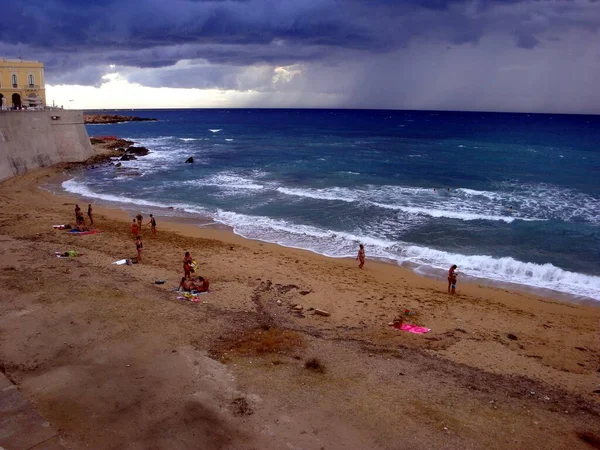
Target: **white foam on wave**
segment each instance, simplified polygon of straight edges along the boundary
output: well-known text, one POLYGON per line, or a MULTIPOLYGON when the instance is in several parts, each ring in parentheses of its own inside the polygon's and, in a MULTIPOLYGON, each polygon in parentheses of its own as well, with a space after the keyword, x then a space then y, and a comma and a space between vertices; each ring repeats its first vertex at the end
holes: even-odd
POLYGON ((497 258, 485 255, 463 255, 362 234, 324 229, 316 226, 260 216, 255 216, 220 210, 213 212, 196 205, 184 204, 174 204, 166 205, 162 203, 94 192, 84 184, 72 179, 62 183, 63 188, 71 193, 115 203, 158 208, 172 207, 180 211, 212 218, 217 222, 231 226, 236 233, 247 238, 276 243, 284 246, 305 249, 331 257, 343 257, 354 256, 358 243, 366 244, 369 257, 382 258, 396 261, 400 264, 407 263, 421 267, 431 267, 445 271, 451 264, 457 264, 460 272, 474 277, 553 290, 558 292, 600 300, 600 277, 567 271, 551 264, 538 264, 519 261, 510 257, 497 258))
POLYGON ((351 198, 349 190, 341 188, 317 189, 302 189, 279 187, 278 186, 277 191, 286 195, 317 199, 326 200, 337 200, 351 203, 357 201, 357 198, 351 198))
MULTIPOLYGON (((377 206, 388 209, 399 210, 411 214, 424 215, 437 218, 447 218, 458 219, 466 221, 480 220, 497 221, 502 221, 508 223, 515 221, 515 217, 487 215, 468 212, 443 210, 415 207, 410 207, 395 205, 389 205, 378 203, 372 203, 377 206)), ((520 219, 523 220, 535 220, 533 219, 520 219)))
POLYGON ((230 138, 226 138, 225 141, 230 142, 231 142, 235 139, 230 138))
POLYGON ((65 191, 85 197, 98 199, 113 203, 136 206, 141 206, 157 208, 165 208, 178 210, 203 215, 209 215, 208 211, 198 206, 186 204, 176 203, 166 204, 157 202, 134 198, 116 195, 98 193, 93 191, 86 185, 74 179, 73 179, 62 182, 61 186, 65 191))
POLYGON ((589 297, 600 301, 600 277, 568 271, 564 270, 549 263, 541 264, 522 262, 510 257, 495 258, 487 255, 463 255, 417 246, 408 245, 400 253, 400 261, 429 266, 445 270, 453 264, 457 265, 459 271, 470 276, 504 282, 520 284, 539 288, 543 288, 573 295, 589 297))
POLYGON ((179 138, 179 140, 186 142, 196 141, 203 140, 200 138, 179 138))
POLYGON ((217 133, 223 130, 221 129, 209 129, 209 131, 211 131, 213 133, 217 133))
POLYGON ((359 243, 365 244, 370 257, 394 260, 399 264, 410 263, 418 268, 424 266, 446 271, 452 264, 457 264, 460 272, 473 277, 546 289, 577 296, 582 296, 600 300, 600 277, 567 271, 553 265, 522 262, 510 257, 496 258, 485 255, 464 255, 372 237, 323 229, 309 225, 296 224, 285 220, 241 214, 220 210, 215 216, 215 220, 232 227, 236 233, 244 237, 275 243, 285 246, 310 250, 331 257, 345 257, 354 256, 359 243))
POLYGON ((217 186, 226 190, 230 189, 243 190, 260 190, 265 189, 265 186, 257 183, 253 180, 237 174, 229 172, 225 172, 216 174, 205 179, 200 179, 190 180, 182 183, 183 185, 200 186, 217 186))

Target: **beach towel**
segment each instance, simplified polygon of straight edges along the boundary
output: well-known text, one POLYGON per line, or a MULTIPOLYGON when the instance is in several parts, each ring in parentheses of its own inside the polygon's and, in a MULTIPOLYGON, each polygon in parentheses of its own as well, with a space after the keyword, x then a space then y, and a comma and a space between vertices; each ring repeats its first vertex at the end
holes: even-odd
POLYGON ((411 324, 403 323, 400 325, 392 325, 393 327, 403 331, 405 331, 416 334, 423 334, 427 333, 432 330, 431 329, 411 324))
POLYGON ((102 231, 98 230, 80 231, 73 229, 69 232, 75 235, 85 235, 101 233, 101 232, 102 231))
POLYGON ((56 229, 62 230, 66 229, 70 229, 71 227, 70 225, 66 224, 62 225, 53 225, 53 228, 56 229))
POLYGON ((127 259, 122 259, 117 261, 116 261, 112 264, 121 265, 125 264, 127 263, 127 259))

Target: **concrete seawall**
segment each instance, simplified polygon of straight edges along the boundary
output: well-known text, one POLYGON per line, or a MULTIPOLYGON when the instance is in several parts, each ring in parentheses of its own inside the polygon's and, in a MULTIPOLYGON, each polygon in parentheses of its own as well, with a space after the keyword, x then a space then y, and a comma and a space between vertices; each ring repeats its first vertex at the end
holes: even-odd
POLYGON ((0 112, 0 180, 8 178, 40 167, 44 167, 62 162, 73 162, 84 161, 94 154, 83 120, 83 112, 74 110, 52 110, 48 111, 10 111, 0 112))

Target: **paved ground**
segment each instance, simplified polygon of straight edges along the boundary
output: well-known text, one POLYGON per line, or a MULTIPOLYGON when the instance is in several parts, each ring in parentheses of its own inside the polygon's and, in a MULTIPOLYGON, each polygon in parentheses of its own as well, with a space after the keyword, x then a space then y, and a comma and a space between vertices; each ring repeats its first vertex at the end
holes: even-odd
POLYGON ((35 411, 33 407, 22 395, 18 389, 4 374, 0 373, 0 450, 63 450, 57 431, 35 411))

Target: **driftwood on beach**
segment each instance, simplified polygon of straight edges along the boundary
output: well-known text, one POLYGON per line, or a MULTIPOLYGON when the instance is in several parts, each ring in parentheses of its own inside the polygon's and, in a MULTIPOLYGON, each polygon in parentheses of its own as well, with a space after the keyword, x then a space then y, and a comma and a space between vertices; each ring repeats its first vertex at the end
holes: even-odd
POLYGON ((84 117, 84 124, 109 124, 127 122, 152 121, 158 121, 154 118, 144 118, 132 116, 128 116, 112 114, 85 114, 84 117))

